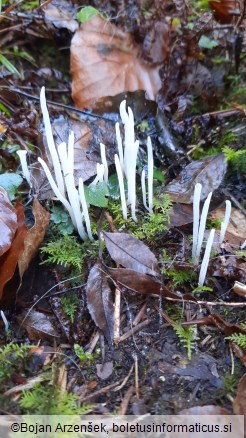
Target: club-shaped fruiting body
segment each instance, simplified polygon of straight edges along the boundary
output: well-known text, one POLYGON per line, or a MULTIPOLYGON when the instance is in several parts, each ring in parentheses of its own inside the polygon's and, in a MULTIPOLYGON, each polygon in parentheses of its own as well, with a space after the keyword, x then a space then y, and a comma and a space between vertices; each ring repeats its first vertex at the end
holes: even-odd
POLYGON ((203 206, 202 212, 200 218, 200 200, 202 188, 201 184, 197 183, 195 187, 193 201, 193 237, 192 258, 194 263, 198 263, 201 251, 204 235, 209 206, 211 200, 212 192, 210 192, 203 206))
POLYGON ((102 143, 100 143, 100 150, 102 163, 104 166, 104 180, 107 184, 108 182, 108 166, 106 156, 105 145, 102 143))
POLYGON ((225 235, 229 222, 231 214, 231 202, 228 200, 226 200, 226 205, 225 216, 223 221, 221 224, 221 228, 219 240, 219 243, 222 243, 224 239, 225 235))
POLYGON ((26 159, 27 153, 27 151, 22 150, 18 150, 17 153, 20 159, 22 170, 23 175, 24 177, 27 181, 30 187, 32 187, 30 171, 29 171, 27 163, 27 157, 26 159))
MULTIPOLYGON (((193 240, 192 255, 193 263, 198 263, 201 251, 203 241, 210 201, 211 200, 212 192, 209 193, 203 207, 202 212, 200 218, 200 201, 202 189, 202 185, 198 182, 195 187, 193 201, 193 240)), ((215 230, 213 229, 210 233, 206 246, 204 255, 200 270, 198 285, 203 285, 205 280, 206 275, 212 246, 213 243, 215 230)))
MULTIPOLYGON (((45 98, 45 90, 43 86, 40 95, 40 102, 43 115, 44 124, 47 143, 53 165, 55 177, 53 177, 49 168, 43 159, 39 157, 38 160, 42 167, 53 191, 56 197, 64 206, 68 211, 71 217, 73 223, 83 241, 89 236, 89 240, 93 240, 90 223, 88 209, 85 198, 83 180, 79 180, 79 190, 76 189, 74 178, 74 133, 70 133, 67 145, 63 142, 56 148, 45 98), (87 233, 84 228, 83 221, 85 222, 87 233)), ((122 214, 125 219, 127 218, 127 203, 130 205, 132 219, 137 221, 136 214, 136 169, 137 157, 139 146, 139 141, 135 140, 134 123, 134 118, 133 113, 130 107, 126 110, 126 101, 123 101, 120 106, 120 113, 124 127, 125 132, 124 141, 124 152, 118 122, 115 126, 119 155, 115 155, 115 164, 119 182, 122 210, 122 214), (124 189, 124 174, 127 180, 127 202, 124 189)), ((145 171, 142 175, 142 186, 144 206, 151 214, 153 210, 153 152, 150 137, 147 141, 148 169, 148 206, 146 198, 145 171)), ((100 148, 102 164, 97 163, 97 173, 95 178, 91 185, 95 185, 100 182, 108 183, 108 166, 106 156, 105 145, 101 143, 100 148)), ((19 151, 19 155, 21 162, 24 176, 31 186, 30 173, 26 161, 26 151, 19 151)))
POLYGON ((203 285, 205 280, 209 262, 210 255, 213 243, 215 231, 215 229, 210 230, 210 234, 207 242, 203 259, 200 270, 198 284, 202 286, 203 285))
POLYGON ((7 335, 9 328, 9 324, 5 315, 3 311, 1 310, 0 309, 0 314, 4 324, 5 328, 5 332, 7 335))
MULTIPOLYGON (((201 251, 203 241, 210 201, 211 201, 212 192, 210 192, 206 199, 202 211, 200 218, 200 201, 202 186, 200 183, 197 183, 195 187, 193 201, 193 240, 192 255, 193 263, 198 263, 201 251)), ((207 270, 215 233, 215 229, 212 229, 208 238, 203 259, 200 270, 199 279, 199 285, 203 285, 205 280, 207 270)), ((226 203, 226 208, 224 220, 221 225, 221 229, 219 242, 222 243, 229 221, 231 213, 231 202, 227 200, 226 203)))
POLYGON ((92 241, 94 240, 92 235, 90 221, 89 214, 84 191, 84 187, 82 178, 79 178, 79 194, 82 207, 82 209, 85 221, 87 231, 89 239, 92 241))
POLYGON ((119 184, 120 194, 122 210, 122 215, 124 219, 127 219, 127 209, 125 193, 124 186, 124 182, 122 170, 119 158, 117 154, 115 154, 115 162, 116 170, 118 178, 119 184))
POLYGON ((45 92, 45 88, 43 87, 41 88, 40 97, 40 102, 45 128, 46 137, 47 143, 52 160, 53 165, 54 169, 56 182, 60 192, 64 197, 65 193, 65 190, 60 163, 53 136, 52 131, 49 115, 46 103, 45 92))
MULTIPOLYGON (((62 203, 69 213, 73 223, 79 234, 84 241, 88 238, 93 241, 89 220, 88 209, 85 200, 83 187, 80 182, 80 193, 76 188, 74 178, 74 133, 71 132, 68 139, 68 145, 63 142, 58 147, 58 152, 57 152, 53 136, 48 112, 46 104, 44 88, 42 88, 40 96, 41 107, 43 114, 47 142, 50 152, 55 173, 56 183, 46 163, 40 157, 38 159, 56 196, 62 203), (88 237, 83 225, 83 218, 84 218, 88 232, 88 237)), ((100 172, 99 179, 103 178, 104 166, 103 167, 100 172)))
MULTIPOLYGON (((139 142, 135 141, 134 124, 134 118, 130 106, 126 112, 126 101, 124 100, 120 105, 120 113, 122 121, 124 125, 125 134, 124 145, 124 151, 123 153, 122 141, 118 122, 115 126, 119 155, 119 161, 121 166, 122 172, 126 177, 127 181, 127 193, 128 197, 127 201, 131 208, 131 215, 133 220, 137 221, 136 214, 136 171, 137 157, 139 146, 139 142)), ((153 170, 154 166, 153 161, 153 150, 151 140, 148 136, 147 143, 148 167, 148 204, 147 206, 145 180, 145 171, 142 172, 141 178, 141 182, 143 201, 145 207, 151 214, 153 211, 153 170)))
POLYGON ((153 213, 153 175, 154 167, 153 156, 153 152, 152 143, 150 137, 148 137, 147 140, 147 145, 148 165, 148 202, 149 204, 148 209, 150 213, 153 213))

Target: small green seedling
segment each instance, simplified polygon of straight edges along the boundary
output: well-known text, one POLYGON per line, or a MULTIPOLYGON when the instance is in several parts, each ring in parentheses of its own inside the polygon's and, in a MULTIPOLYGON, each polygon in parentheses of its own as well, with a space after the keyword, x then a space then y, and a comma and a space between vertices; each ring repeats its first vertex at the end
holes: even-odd
POLYGON ((83 348, 78 344, 74 344, 74 351, 76 355, 79 359, 82 365, 88 361, 90 362, 93 361, 93 357, 91 353, 87 352, 84 352, 83 348))

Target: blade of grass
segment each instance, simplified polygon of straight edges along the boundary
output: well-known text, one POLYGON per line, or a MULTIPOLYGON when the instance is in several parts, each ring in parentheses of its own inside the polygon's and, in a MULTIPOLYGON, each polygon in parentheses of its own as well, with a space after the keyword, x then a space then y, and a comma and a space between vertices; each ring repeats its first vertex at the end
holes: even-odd
POLYGON ((8 71, 19 76, 20 78, 21 76, 20 72, 16 69, 16 68, 4 55, 0 54, 0 63, 5 66, 8 71))

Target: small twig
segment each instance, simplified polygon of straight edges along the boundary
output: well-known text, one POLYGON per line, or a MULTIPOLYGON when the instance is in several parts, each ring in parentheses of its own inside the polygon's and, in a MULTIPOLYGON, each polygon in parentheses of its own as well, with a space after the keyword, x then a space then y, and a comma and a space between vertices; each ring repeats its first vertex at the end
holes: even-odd
POLYGON ((121 297, 121 291, 117 288, 116 287, 115 294, 114 313, 114 334, 113 339, 114 343, 117 343, 119 338, 120 338, 120 315, 121 297))
POLYGON ((10 12, 19 4, 23 2, 23 0, 18 0, 18 1, 11 5, 7 7, 5 11, 0 15, 0 20, 1 22, 3 18, 7 18, 6 17, 9 13, 10 12))
POLYGON ((92 393, 85 397, 80 397, 79 400, 80 403, 84 403, 87 400, 97 396, 101 394, 107 393, 110 390, 114 388, 120 384, 120 381, 116 381, 118 382, 114 382, 114 383, 100 389, 92 393))
POLYGON ((89 353, 93 353, 93 352, 100 337, 100 333, 98 329, 95 334, 93 336, 91 341, 90 342, 88 349, 86 351, 89 353))
POLYGON ((138 358, 136 354, 134 356, 135 373, 135 390, 137 399, 139 399, 139 381, 138 364, 138 358))
MULTIPOLYGON (((61 103, 55 102, 48 100, 45 102, 54 107, 58 107, 62 108, 66 110, 72 111, 79 114, 84 115, 98 119, 103 119, 108 121, 112 121, 112 123, 115 123, 115 120, 112 120, 109 116, 108 118, 100 115, 94 114, 88 111, 84 111, 77 109, 74 107, 61 103)), ((34 100, 38 102, 40 101, 40 98, 38 97, 22 91, 14 87, 7 87, 7 88, 16 93, 28 98, 29 99, 34 100)))
POLYGON ((126 333, 125 333, 118 339, 118 343, 123 341, 127 339, 135 333, 140 330, 151 322, 149 319, 146 319, 146 320, 142 322, 136 326, 132 328, 126 333))
POLYGON ((235 369, 234 357, 231 345, 229 345, 229 349, 231 358, 231 375, 234 375, 235 369))
POLYGON ((115 392, 121 390, 125 385, 129 379, 134 367, 134 363, 133 363, 127 375, 123 380, 120 385, 115 388, 114 391, 115 392))
POLYGON ((140 310, 134 319, 132 325, 135 326, 140 322, 144 315, 147 305, 147 304, 148 303, 144 302, 141 307, 140 310))
POLYGON ((134 392, 134 386, 132 385, 126 392, 123 398, 120 406, 117 413, 119 415, 125 415, 131 398, 134 392))
POLYGON ((39 5, 39 6, 34 9, 34 11, 37 11, 45 7, 50 3, 51 3, 52 0, 45 0, 47 1, 43 1, 45 2, 39 5))

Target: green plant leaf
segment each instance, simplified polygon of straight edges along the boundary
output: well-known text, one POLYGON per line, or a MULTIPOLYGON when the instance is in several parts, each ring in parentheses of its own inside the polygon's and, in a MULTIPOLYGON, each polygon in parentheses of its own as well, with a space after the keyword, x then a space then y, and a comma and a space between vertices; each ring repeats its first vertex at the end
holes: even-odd
POLYGON ((0 54, 0 63, 5 66, 7 70, 14 74, 18 75, 20 78, 21 76, 20 72, 16 69, 16 68, 4 55, 0 54))
POLYGON ((80 23, 85 23, 95 16, 95 15, 99 15, 102 19, 105 19, 104 15, 100 13, 97 9, 91 6, 84 6, 77 14, 77 18, 80 23))
POLYGON ((160 182, 163 183, 164 183, 165 178, 164 175, 161 170, 154 168, 154 172, 153 175, 154 179, 155 179, 160 182))
POLYGON ((0 104, 0 111, 4 113, 5 113, 6 116, 9 117, 11 116, 11 114, 9 110, 1 103, 0 104))
POLYGON ((117 174, 113 174, 112 176, 111 174, 108 180, 108 188, 110 197, 114 199, 119 199, 120 197, 120 192, 118 179, 117 174))
POLYGON ((198 44, 200 48, 211 49, 218 46, 218 44, 215 40, 211 39, 208 37, 204 35, 202 35, 198 43, 198 44))
POLYGON ((109 192, 108 185, 104 182, 100 182, 95 185, 91 185, 87 187, 86 186, 84 187, 86 200, 89 204, 100 207, 106 207, 108 204, 108 200, 109 192))
POLYGON ((0 175, 0 186, 2 186, 7 192, 11 201, 14 199, 15 199, 16 195, 17 188, 19 187, 23 180, 21 176, 19 174, 13 173, 5 173, 0 175))

